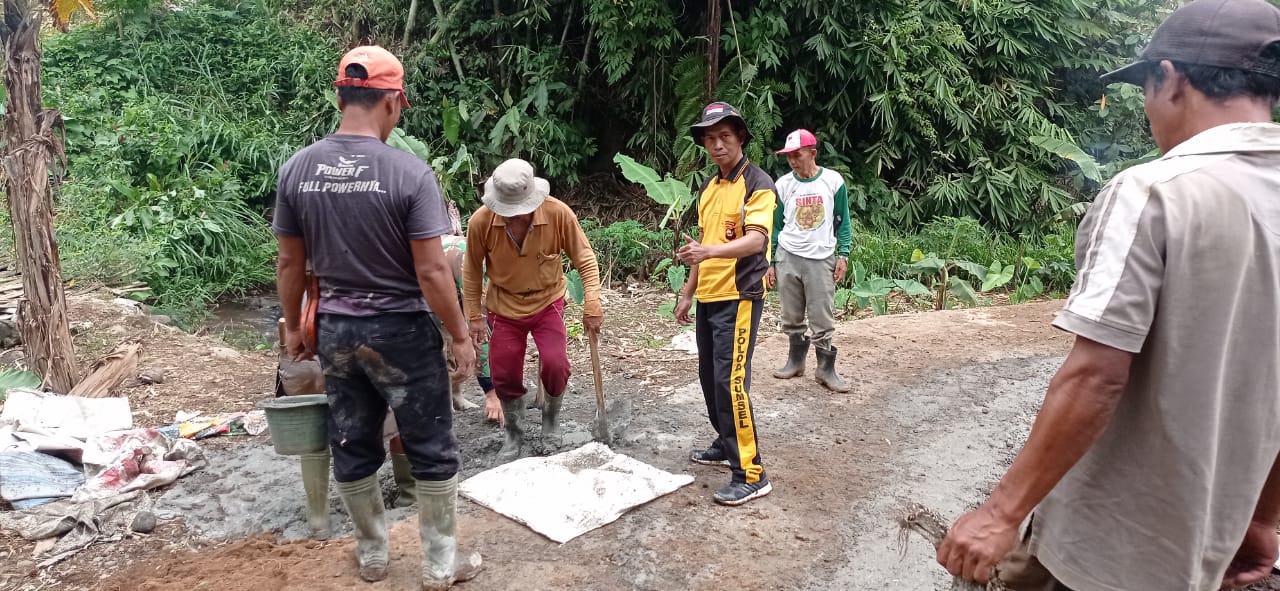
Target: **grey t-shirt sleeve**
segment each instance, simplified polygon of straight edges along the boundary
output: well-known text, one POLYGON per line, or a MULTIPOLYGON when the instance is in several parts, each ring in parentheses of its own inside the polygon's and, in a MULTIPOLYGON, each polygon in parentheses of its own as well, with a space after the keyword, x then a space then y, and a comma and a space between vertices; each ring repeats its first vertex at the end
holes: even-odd
POLYGON ((432 238, 451 233, 452 225, 447 208, 442 198, 440 189, 435 174, 428 168, 420 177, 415 190, 408 195, 409 200, 405 225, 407 237, 411 240, 419 240, 432 238))
POLYGON ((1111 347, 1133 353, 1141 351, 1154 319, 1165 274, 1164 255, 1165 240, 1164 221, 1159 197, 1147 184, 1122 174, 1104 189, 1083 220, 1077 232, 1076 255, 1077 276, 1070 296, 1063 311, 1055 319, 1054 326, 1111 347))
POLYGON ((302 232, 298 222, 297 215, 286 188, 290 184, 287 166, 280 169, 277 185, 275 206, 272 218, 272 230, 277 236, 296 237, 302 237, 302 232))

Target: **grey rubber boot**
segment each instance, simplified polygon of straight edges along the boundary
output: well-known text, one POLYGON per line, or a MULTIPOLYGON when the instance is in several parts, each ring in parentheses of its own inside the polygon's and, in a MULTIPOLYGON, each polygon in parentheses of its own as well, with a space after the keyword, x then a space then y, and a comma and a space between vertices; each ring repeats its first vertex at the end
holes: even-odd
POLYGON ((421 587, 423 591, 440 591, 449 588, 453 583, 466 581, 475 577, 482 568, 481 556, 476 552, 459 554, 456 533, 457 475, 446 481, 416 481, 416 495, 419 500, 419 527, 424 556, 421 587))
POLYGON ((326 540, 332 535, 331 519, 329 509, 330 455, 327 449, 322 452, 301 455, 300 460, 303 486, 306 499, 306 516, 311 539, 326 540))
POLYGON ((815 378, 818 383, 835 392, 845 393, 849 391, 849 387, 835 371, 835 362, 837 354, 837 348, 833 346, 827 349, 815 348, 817 359, 817 369, 815 373, 815 378))
POLYGON ((499 462, 508 462, 520 458, 524 438, 524 433, 522 422, 525 409, 521 398, 513 400, 501 400, 504 418, 506 438, 497 458, 499 462))
POLYGON ((800 376, 804 373, 806 357, 810 346, 810 341, 805 335, 801 334, 789 334, 790 341, 788 357, 788 361, 784 367, 775 371, 772 375, 776 378, 781 379, 788 379, 800 376))
POLYGON ((411 467, 407 455, 393 452, 390 455, 393 469, 394 479, 397 485, 398 495, 393 503, 394 507, 408 507, 415 503, 415 481, 411 473, 411 467))
POLYGON ((388 554, 388 537, 382 497, 376 474, 353 482, 337 483, 337 488, 355 528, 357 543, 355 553, 361 579, 371 583, 382 580, 387 576, 388 554))
POLYGON ((551 447, 559 447, 561 443, 561 433, 558 421, 558 415, 560 411, 563 400, 563 395, 555 397, 547 395, 545 406, 542 411, 542 438, 544 445, 551 447))

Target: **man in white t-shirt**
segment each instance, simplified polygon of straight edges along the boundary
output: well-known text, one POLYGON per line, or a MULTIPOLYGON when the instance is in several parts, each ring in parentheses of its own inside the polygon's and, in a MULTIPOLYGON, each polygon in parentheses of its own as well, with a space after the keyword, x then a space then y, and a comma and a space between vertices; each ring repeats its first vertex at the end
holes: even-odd
POLYGON ((784 148, 776 154, 785 154, 793 171, 779 178, 776 184, 777 200, 772 239, 772 265, 766 275, 767 285, 778 288, 782 306, 782 329, 790 338, 788 364, 773 373, 775 378, 788 379, 802 375, 809 346, 813 344, 817 358, 816 381, 834 392, 847 392, 849 388, 835 371, 836 348, 831 343, 834 326, 834 297, 836 284, 845 276, 851 243, 851 230, 845 181, 839 173, 817 166, 817 139, 809 130, 800 129, 788 134, 784 148))

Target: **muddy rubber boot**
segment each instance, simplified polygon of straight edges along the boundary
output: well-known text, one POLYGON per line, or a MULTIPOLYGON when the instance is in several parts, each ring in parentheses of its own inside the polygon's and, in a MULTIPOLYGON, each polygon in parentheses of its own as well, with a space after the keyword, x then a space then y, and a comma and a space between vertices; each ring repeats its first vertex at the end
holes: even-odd
POLYGON ((311 539, 326 540, 332 535, 331 519, 329 509, 330 455, 327 451, 301 455, 300 460, 303 486, 306 498, 306 515, 311 539))
POLYGON ((388 537, 382 496, 376 474, 353 482, 337 483, 337 488, 355 528, 357 542, 355 554, 361 579, 368 582, 382 581, 387 575, 388 557, 388 537))
POLYGON ((835 371, 835 364, 837 348, 833 346, 828 349, 815 348, 817 360, 817 369, 815 373, 816 381, 820 384, 833 391, 843 393, 849 391, 849 387, 835 371))
POLYGON ((421 541, 424 552, 421 590, 426 591, 441 591, 447 589, 455 583, 469 580, 475 577, 482 568, 482 560, 478 552, 458 553, 456 523, 457 475, 448 480, 440 481, 416 481, 416 495, 419 500, 419 525, 421 541))
POLYGON ((506 437, 503 445, 498 454, 498 461, 504 463, 520 458, 524 437, 522 422, 525 409, 521 398, 513 400, 501 400, 505 425, 505 433, 506 437))
POLYGON ((551 447, 559 447, 562 441, 560 428, 558 422, 558 416, 563 400, 563 395, 554 397, 548 395, 546 399, 546 404, 542 411, 542 438, 544 445, 551 447))
POLYGON ((393 469, 394 478, 399 492, 392 506, 399 508, 411 506, 415 501, 415 481, 411 473, 411 467, 406 454, 392 452, 390 456, 393 469))
POLYGON ((810 342, 808 338, 802 334, 793 334, 789 336, 790 340, 788 360, 785 366, 773 372, 773 377, 780 379, 789 379, 803 375, 805 366, 806 357, 810 346, 810 342))

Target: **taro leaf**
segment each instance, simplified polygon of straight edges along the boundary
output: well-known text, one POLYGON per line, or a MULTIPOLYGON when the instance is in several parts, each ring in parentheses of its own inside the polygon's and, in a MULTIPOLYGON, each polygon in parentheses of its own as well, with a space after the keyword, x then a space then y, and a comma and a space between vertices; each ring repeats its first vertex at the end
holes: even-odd
POLYGON ((681 265, 671 265, 666 272, 668 284, 671 288, 673 292, 678 293, 686 281, 688 273, 688 268, 681 265))
POLYGON ((579 273, 575 268, 565 274, 568 293, 573 302, 577 304, 582 304, 584 300, 584 288, 582 280, 579 273))
POLYGON ((969 273, 971 277, 973 277, 981 281, 985 280, 987 268, 979 264, 968 261, 960 260, 955 260, 951 262, 957 267, 969 273))
POLYGON ((444 134, 446 139, 450 145, 457 145, 458 143, 462 117, 458 107, 450 105, 444 108, 442 115, 442 119, 444 134))
POLYGON ((619 153, 614 156, 614 162, 618 164, 624 176, 630 181, 642 185, 651 199, 662 206, 667 204, 668 208, 658 227, 660 231, 668 221, 683 214, 686 209, 693 203, 693 194, 685 183, 668 175, 662 177, 653 169, 642 164, 623 154, 619 153))
POLYGON ((1095 159, 1083 151, 1080 147, 1073 143, 1059 139, 1045 136, 1030 136, 1029 141, 1033 144, 1060 157, 1071 161, 1078 165, 1082 173, 1086 178, 1095 182, 1103 182, 1103 172, 1095 159))
POLYGON ((850 289, 840 289, 835 292, 835 308, 842 310, 847 309, 850 300, 853 295, 853 291, 850 289))
POLYGON ((945 262, 934 253, 923 255, 918 249, 913 252, 911 263, 901 265, 906 271, 921 274, 931 275, 938 274, 945 266, 945 262))
POLYGON ((897 287, 903 291, 909 296, 915 296, 932 295, 933 292, 926 286, 915 280, 908 280, 898 279, 893 281, 897 287))
POLYGON ((860 261, 854 261, 849 265, 848 272, 850 279, 850 283, 852 284, 861 282, 867 275, 867 270, 864 264, 860 261))
POLYGON ((423 142, 412 136, 407 134, 401 128, 394 128, 388 138, 386 143, 393 147, 410 153, 424 161, 430 162, 429 150, 423 142))
POLYGON ((888 294, 896 286, 893 281, 880 277, 871 277, 852 286, 852 291, 855 296, 861 298, 871 298, 882 297, 888 294))
POLYGON ((986 292, 1004 285, 1011 281, 1013 277, 1014 265, 1003 266, 999 261, 993 261, 987 271, 986 276, 982 283, 980 290, 986 292))
POLYGON ((977 305, 977 296, 969 282, 952 275, 948 280, 948 288, 952 295, 961 301, 970 305, 977 305))

